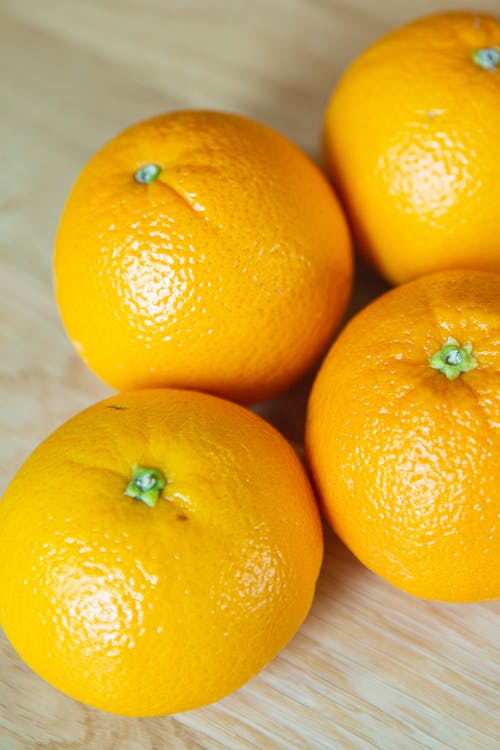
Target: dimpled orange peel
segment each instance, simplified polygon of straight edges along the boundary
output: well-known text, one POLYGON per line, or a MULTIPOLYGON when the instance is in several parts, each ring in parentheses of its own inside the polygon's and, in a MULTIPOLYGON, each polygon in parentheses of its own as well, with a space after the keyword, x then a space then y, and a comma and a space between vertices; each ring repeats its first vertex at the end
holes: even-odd
POLYGON ((285 389, 306 372, 327 345, 345 310, 351 287, 352 267, 350 240, 343 213, 326 178, 299 148, 270 128, 242 116, 209 111, 186 111, 163 114, 127 129, 102 148, 85 167, 66 202, 57 235, 54 261, 57 302, 64 325, 78 353, 95 373, 115 389, 167 386, 194 388, 246 403, 261 401, 285 389))
POLYGON ((500 598, 500 273, 451 270, 425 276, 387 292, 355 316, 342 331, 323 363, 313 387, 308 409, 306 439, 310 466, 327 519, 341 539, 366 566, 401 589, 419 597, 454 602, 469 602, 500 598))
POLYGON ((169 714, 213 702, 244 684, 276 656, 298 630, 311 605, 322 558, 322 531, 314 496, 302 465, 288 442, 264 420, 240 406, 209 395, 186 391, 152 389, 120 394, 88 408, 58 429, 36 449, 14 478, 0 504, 0 621, 8 638, 23 659, 46 680, 74 698, 109 712, 137 716, 169 714))
POLYGON ((498 187, 500 183, 500 23, 495 17, 472 10, 433 14, 387 33, 362 53, 346 70, 332 95, 324 120, 324 143, 326 162, 349 218, 359 250, 391 283, 400 283, 423 274, 447 268, 471 268, 500 271, 500 213, 498 209, 498 187))

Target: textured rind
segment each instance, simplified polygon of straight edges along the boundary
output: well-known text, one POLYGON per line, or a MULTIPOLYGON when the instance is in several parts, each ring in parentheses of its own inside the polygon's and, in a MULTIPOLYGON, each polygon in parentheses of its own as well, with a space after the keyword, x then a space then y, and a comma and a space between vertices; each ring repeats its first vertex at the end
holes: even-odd
POLYGON ((500 275, 477 272, 449 271, 427 276, 386 293, 358 314, 343 330, 323 363, 313 387, 308 410, 306 440, 309 461, 325 514, 338 535, 365 565, 400 588, 420 597, 449 601, 474 601, 500 597, 500 275), (449 336, 471 345, 478 367, 451 381, 429 366, 428 358, 438 351, 449 336))
POLYGON ((87 365, 110 385, 118 389, 162 386, 189 387, 247 403, 266 399, 298 380, 323 351, 343 315, 351 288, 352 266, 350 239, 343 213, 325 176, 300 149, 272 129, 243 117, 221 113, 187 111, 161 115, 127 129, 100 150, 85 167, 67 201, 58 230, 54 259, 57 304, 68 335, 87 365), (162 166, 159 178, 147 186, 134 182, 134 172, 146 162, 162 166))
POLYGON ((322 530, 313 493, 301 463, 284 438, 254 413, 214 397, 192 392, 151 390, 115 396, 87 409, 62 426, 37 448, 13 479, 0 505, 0 623, 21 657, 46 680, 74 698, 107 711, 135 716, 160 715, 190 709, 216 700, 242 685, 264 667, 294 635, 310 608, 322 558, 322 530), (154 509, 124 494, 135 462, 161 470, 168 482, 154 509))
POLYGON ((500 219, 496 198, 500 176, 500 139, 497 134, 500 111, 500 71, 483 70, 472 62, 472 52, 478 48, 500 45, 500 23, 492 16, 471 12, 456 12, 429 16, 390 32, 362 53, 345 71, 328 104, 324 122, 324 148, 326 161, 353 228, 356 244, 370 262, 391 282, 400 283, 432 271, 461 267, 500 271, 500 219))

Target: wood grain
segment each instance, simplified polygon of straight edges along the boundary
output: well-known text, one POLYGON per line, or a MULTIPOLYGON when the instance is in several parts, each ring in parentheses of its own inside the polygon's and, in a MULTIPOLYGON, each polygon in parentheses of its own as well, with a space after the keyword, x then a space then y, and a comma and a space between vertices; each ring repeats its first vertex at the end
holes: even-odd
MULTIPOLYGON (((449 2, 392 3, 381 0, 255 0, 251 4, 237 0, 147 0, 44 0, 0 0, 1 153, 0 376, 2 407, 0 414, 0 490, 4 489, 20 464, 40 440, 72 414, 109 393, 78 361, 62 331, 52 297, 51 252, 57 221, 68 189, 88 157, 105 141, 130 123, 159 112, 180 107, 208 107, 240 112, 269 123, 317 158, 321 116, 329 94, 344 66, 380 33, 421 13, 449 8, 449 2)), ((313 609, 297 636, 262 673, 238 692, 212 706, 173 717, 154 719, 127 719, 92 710, 60 694, 31 672, 20 660, 2 635, 0 639, 0 750, 232 750, 431 749, 478 750, 500 748, 500 652, 499 648, 500 604, 444 605, 420 601, 397 591, 367 571, 327 532, 327 553, 313 609)), ((290 392, 258 409, 300 447, 311 374, 290 392)), ((385 288, 382 282, 360 266, 350 314, 385 288)), ((498 11, 498 1, 456 2, 454 6, 498 11)))

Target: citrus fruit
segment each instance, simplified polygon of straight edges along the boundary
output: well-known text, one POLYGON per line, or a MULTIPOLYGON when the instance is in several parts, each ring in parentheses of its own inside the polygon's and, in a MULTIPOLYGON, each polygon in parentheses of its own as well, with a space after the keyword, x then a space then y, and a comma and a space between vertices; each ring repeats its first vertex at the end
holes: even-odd
POLYGON ((357 314, 343 330, 323 362, 312 390, 307 414, 307 454, 325 514, 338 536, 368 568, 405 591, 422 598, 449 601, 477 601, 500 597, 500 273, 451 270, 425 276, 388 291, 357 314))
POLYGON ((59 428, 38 447, 15 476, 0 504, 0 623, 14 647, 31 668, 66 694, 101 709, 124 715, 151 716, 187 710, 216 700, 242 685, 268 663, 292 637, 309 611, 322 558, 322 531, 313 492, 301 463, 286 440, 261 418, 242 407, 210 395, 166 389, 151 389, 118 395, 89 407, 59 428))
POLYGON ((206 391, 245 403, 261 401, 288 387, 308 369, 326 346, 343 313, 349 296, 352 272, 350 240, 343 213, 325 177, 300 149, 269 127, 240 116, 210 111, 188 111, 163 114, 131 127, 103 147, 84 168, 65 205, 57 235, 54 260, 57 302, 67 333, 87 365, 109 385, 119 390, 172 385, 206 391))
POLYGON ((347 68, 332 96, 324 120, 325 159, 351 223, 356 243, 363 254, 390 282, 399 283, 445 268, 471 268, 500 271, 500 216, 496 199, 500 175, 500 140, 497 124, 500 118, 500 23, 493 17, 477 12, 447 12, 422 18, 382 36, 347 68))

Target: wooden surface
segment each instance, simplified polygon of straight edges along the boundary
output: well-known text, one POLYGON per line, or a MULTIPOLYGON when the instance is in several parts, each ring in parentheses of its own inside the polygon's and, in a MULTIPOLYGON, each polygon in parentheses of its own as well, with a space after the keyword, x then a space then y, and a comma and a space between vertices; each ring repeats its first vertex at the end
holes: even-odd
MULTIPOLYGON (((317 158, 321 114, 331 89, 344 66, 380 33, 421 13, 448 8, 449 2, 392 3, 381 0, 232 0, 43 0, 0 0, 1 151, 0 372, 2 407, 0 411, 1 491, 37 443, 72 414, 110 392, 78 361, 63 333, 53 301, 51 274, 52 244, 58 217, 69 187, 87 158, 110 137, 136 120, 182 106, 220 108, 244 113, 276 127, 317 158)), ((144 720, 115 717, 83 706, 54 690, 29 670, 0 635, 0 750, 180 750, 256 748, 260 750, 446 748, 469 750, 500 747, 500 602, 475 605, 443 605, 419 601, 397 591, 364 569, 328 532, 327 553, 313 609, 297 636, 269 666, 247 686, 217 704, 178 716, 144 720)), ((260 410, 296 443, 300 444, 309 379, 260 410)), ((383 284, 365 271, 359 271, 351 311, 385 288, 383 284)), ((498 10, 498 0, 470 1, 455 6, 498 10)))

